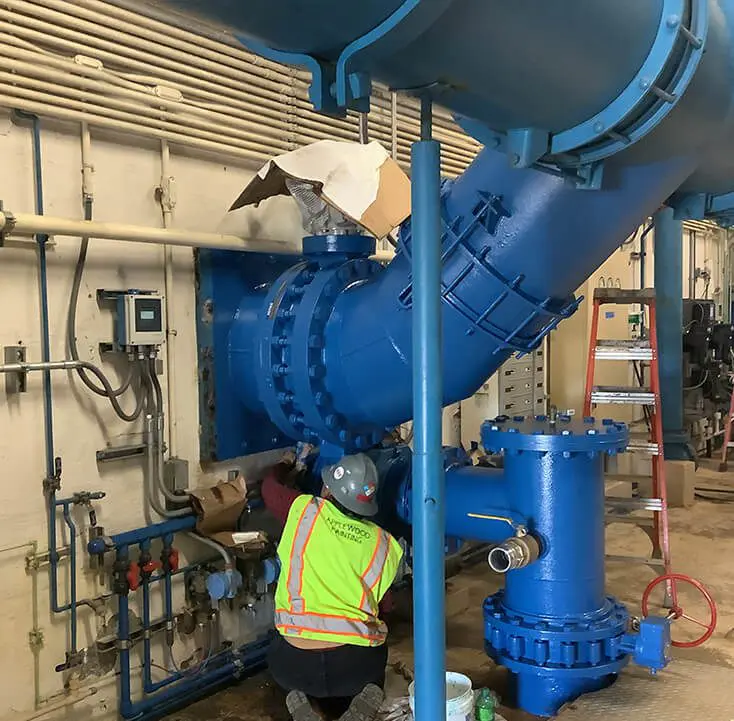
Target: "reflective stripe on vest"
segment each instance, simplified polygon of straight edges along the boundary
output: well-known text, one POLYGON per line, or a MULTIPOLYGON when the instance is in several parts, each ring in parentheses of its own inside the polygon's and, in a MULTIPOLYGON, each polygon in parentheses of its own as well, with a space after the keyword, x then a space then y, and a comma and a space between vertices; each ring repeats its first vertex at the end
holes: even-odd
POLYGON ((295 613, 305 613, 305 601, 302 597, 302 587, 304 564, 304 553, 318 517, 321 511, 321 503, 314 497, 304 508, 295 531, 291 553, 291 560, 287 582, 287 587, 291 609, 295 613))
POLYGON ((286 634, 290 633, 296 635, 302 631, 308 631, 345 636, 352 636, 362 638, 381 643, 385 641, 387 628, 384 623, 369 624, 359 620, 321 614, 305 613, 299 614, 280 609, 275 612, 275 625, 286 634))
POLYGON ((367 613, 372 613, 373 606, 370 602, 370 596, 372 591, 379 581, 385 566, 390 548, 390 536, 382 529, 379 534, 373 555, 369 565, 362 577, 364 588, 360 604, 360 609, 367 613))

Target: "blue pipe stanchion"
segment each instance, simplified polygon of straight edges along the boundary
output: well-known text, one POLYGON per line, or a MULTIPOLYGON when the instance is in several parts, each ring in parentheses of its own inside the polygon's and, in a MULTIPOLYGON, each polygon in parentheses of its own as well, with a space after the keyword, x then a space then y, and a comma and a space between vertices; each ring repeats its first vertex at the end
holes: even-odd
POLYGON ((654 282, 656 294, 657 330, 659 353, 659 368, 662 405, 662 417, 665 457, 670 460, 686 460, 694 458, 684 427, 683 392, 683 356, 681 334, 683 322, 682 296, 683 290, 682 270, 683 222, 675 218, 673 209, 663 208, 654 215, 655 250, 654 259, 654 282))
POLYGON ((415 698, 416 718, 420 721, 441 721, 445 718, 446 698, 445 680, 444 497, 443 461, 441 453, 442 431, 442 382, 440 289, 441 267, 440 171, 440 144, 430 139, 430 103, 423 102, 422 127, 424 138, 412 146, 412 189, 414 249, 413 380, 414 428, 413 486, 414 548, 414 636, 416 687, 415 698))

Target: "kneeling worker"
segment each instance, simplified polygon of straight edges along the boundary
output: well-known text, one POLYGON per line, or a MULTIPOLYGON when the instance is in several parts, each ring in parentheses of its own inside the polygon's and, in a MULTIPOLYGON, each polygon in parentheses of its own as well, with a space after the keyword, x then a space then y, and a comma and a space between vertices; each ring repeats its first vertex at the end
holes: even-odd
MULTIPOLYGON (((379 603, 394 581, 402 556, 402 548, 389 533, 367 519, 377 514, 378 473, 374 463, 364 454, 343 457, 339 463, 325 468, 322 474, 324 488, 320 498, 291 491, 293 496, 278 550, 282 571, 277 587, 275 624, 278 633, 269 653, 269 668, 276 682, 289 693, 286 703, 295 721, 310 721, 317 718, 306 696, 326 701, 332 712, 344 713, 343 719, 373 718, 382 702, 387 658, 387 626, 379 619, 379 603)), ((263 497, 267 507, 269 499, 282 501, 284 487, 274 488, 277 481, 272 476, 263 483, 263 497)))

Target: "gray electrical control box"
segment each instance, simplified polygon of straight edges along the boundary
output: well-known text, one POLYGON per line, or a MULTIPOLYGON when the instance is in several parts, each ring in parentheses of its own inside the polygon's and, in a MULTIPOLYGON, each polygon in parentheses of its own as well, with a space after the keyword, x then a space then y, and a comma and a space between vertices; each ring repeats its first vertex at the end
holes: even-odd
POLYGON ((165 340, 164 321, 164 300, 161 295, 145 293, 125 293, 118 296, 117 319, 117 335, 116 342, 119 347, 144 346, 161 346, 165 340))

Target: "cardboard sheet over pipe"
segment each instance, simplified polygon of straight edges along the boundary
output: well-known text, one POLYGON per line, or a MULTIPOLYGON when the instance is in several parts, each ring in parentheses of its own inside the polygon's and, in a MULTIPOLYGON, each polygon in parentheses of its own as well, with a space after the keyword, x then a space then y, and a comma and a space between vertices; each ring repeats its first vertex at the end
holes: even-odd
POLYGON ((276 157, 264 165, 235 201, 230 210, 236 210, 247 205, 255 205, 273 196, 290 194, 287 185, 287 180, 298 180, 310 184, 318 196, 377 238, 383 238, 410 215, 410 180, 400 167, 378 142, 363 144, 324 140, 276 157))

